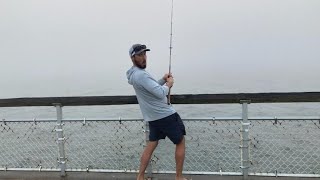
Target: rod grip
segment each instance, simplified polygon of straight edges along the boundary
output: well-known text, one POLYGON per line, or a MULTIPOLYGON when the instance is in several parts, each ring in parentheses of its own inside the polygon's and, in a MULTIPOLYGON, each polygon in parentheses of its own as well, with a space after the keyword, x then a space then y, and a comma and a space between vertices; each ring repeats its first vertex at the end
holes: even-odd
POLYGON ((171 94, 171 88, 169 88, 169 90, 167 98, 167 104, 170 105, 171 103, 171 97, 170 92, 171 94))

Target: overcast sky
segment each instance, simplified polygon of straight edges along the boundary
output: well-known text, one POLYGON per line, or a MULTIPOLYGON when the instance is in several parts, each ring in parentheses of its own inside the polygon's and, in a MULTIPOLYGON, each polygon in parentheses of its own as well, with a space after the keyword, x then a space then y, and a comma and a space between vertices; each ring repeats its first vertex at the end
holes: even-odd
MULTIPOLYGON (((6 0, 0 0, 0 57, 1 67, 0 71, 1 97, 53 96, 103 95, 133 94, 132 88, 127 84, 125 72, 132 65, 128 55, 129 46, 134 43, 144 43, 152 50, 148 54, 148 71, 159 79, 168 69, 171 0, 6 0)), ((319 91, 320 63, 320 0, 174 0, 173 47, 172 70, 176 80, 174 93, 215 93, 263 91, 319 91)))

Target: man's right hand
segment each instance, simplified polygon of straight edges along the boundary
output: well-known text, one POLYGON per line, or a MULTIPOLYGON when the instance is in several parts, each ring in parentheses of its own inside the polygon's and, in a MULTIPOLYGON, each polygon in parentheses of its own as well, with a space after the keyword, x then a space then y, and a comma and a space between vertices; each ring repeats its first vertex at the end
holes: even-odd
POLYGON ((167 81, 167 78, 172 77, 172 73, 168 74, 170 73, 166 73, 163 77, 162 79, 166 81, 167 81))
POLYGON ((174 82, 174 80, 172 76, 168 77, 167 80, 166 85, 170 88, 173 86, 174 82))

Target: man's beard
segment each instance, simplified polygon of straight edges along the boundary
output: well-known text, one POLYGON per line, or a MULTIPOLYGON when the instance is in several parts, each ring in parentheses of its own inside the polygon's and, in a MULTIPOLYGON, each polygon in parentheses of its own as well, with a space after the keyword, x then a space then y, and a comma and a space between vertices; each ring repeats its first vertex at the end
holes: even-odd
POLYGON ((135 65, 141 69, 145 69, 146 68, 146 64, 140 64, 137 62, 135 62, 135 65))

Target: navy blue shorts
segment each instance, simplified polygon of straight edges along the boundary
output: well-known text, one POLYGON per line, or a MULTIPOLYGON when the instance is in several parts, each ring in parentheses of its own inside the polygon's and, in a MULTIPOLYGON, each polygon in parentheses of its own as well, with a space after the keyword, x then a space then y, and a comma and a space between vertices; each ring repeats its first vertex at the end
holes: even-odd
POLYGON ((161 139, 165 139, 165 137, 167 137, 175 144, 179 144, 181 141, 184 135, 186 135, 185 127, 178 113, 174 113, 174 114, 158 120, 152 121, 149 122, 149 126, 150 132, 149 137, 149 141, 157 141, 161 139))

